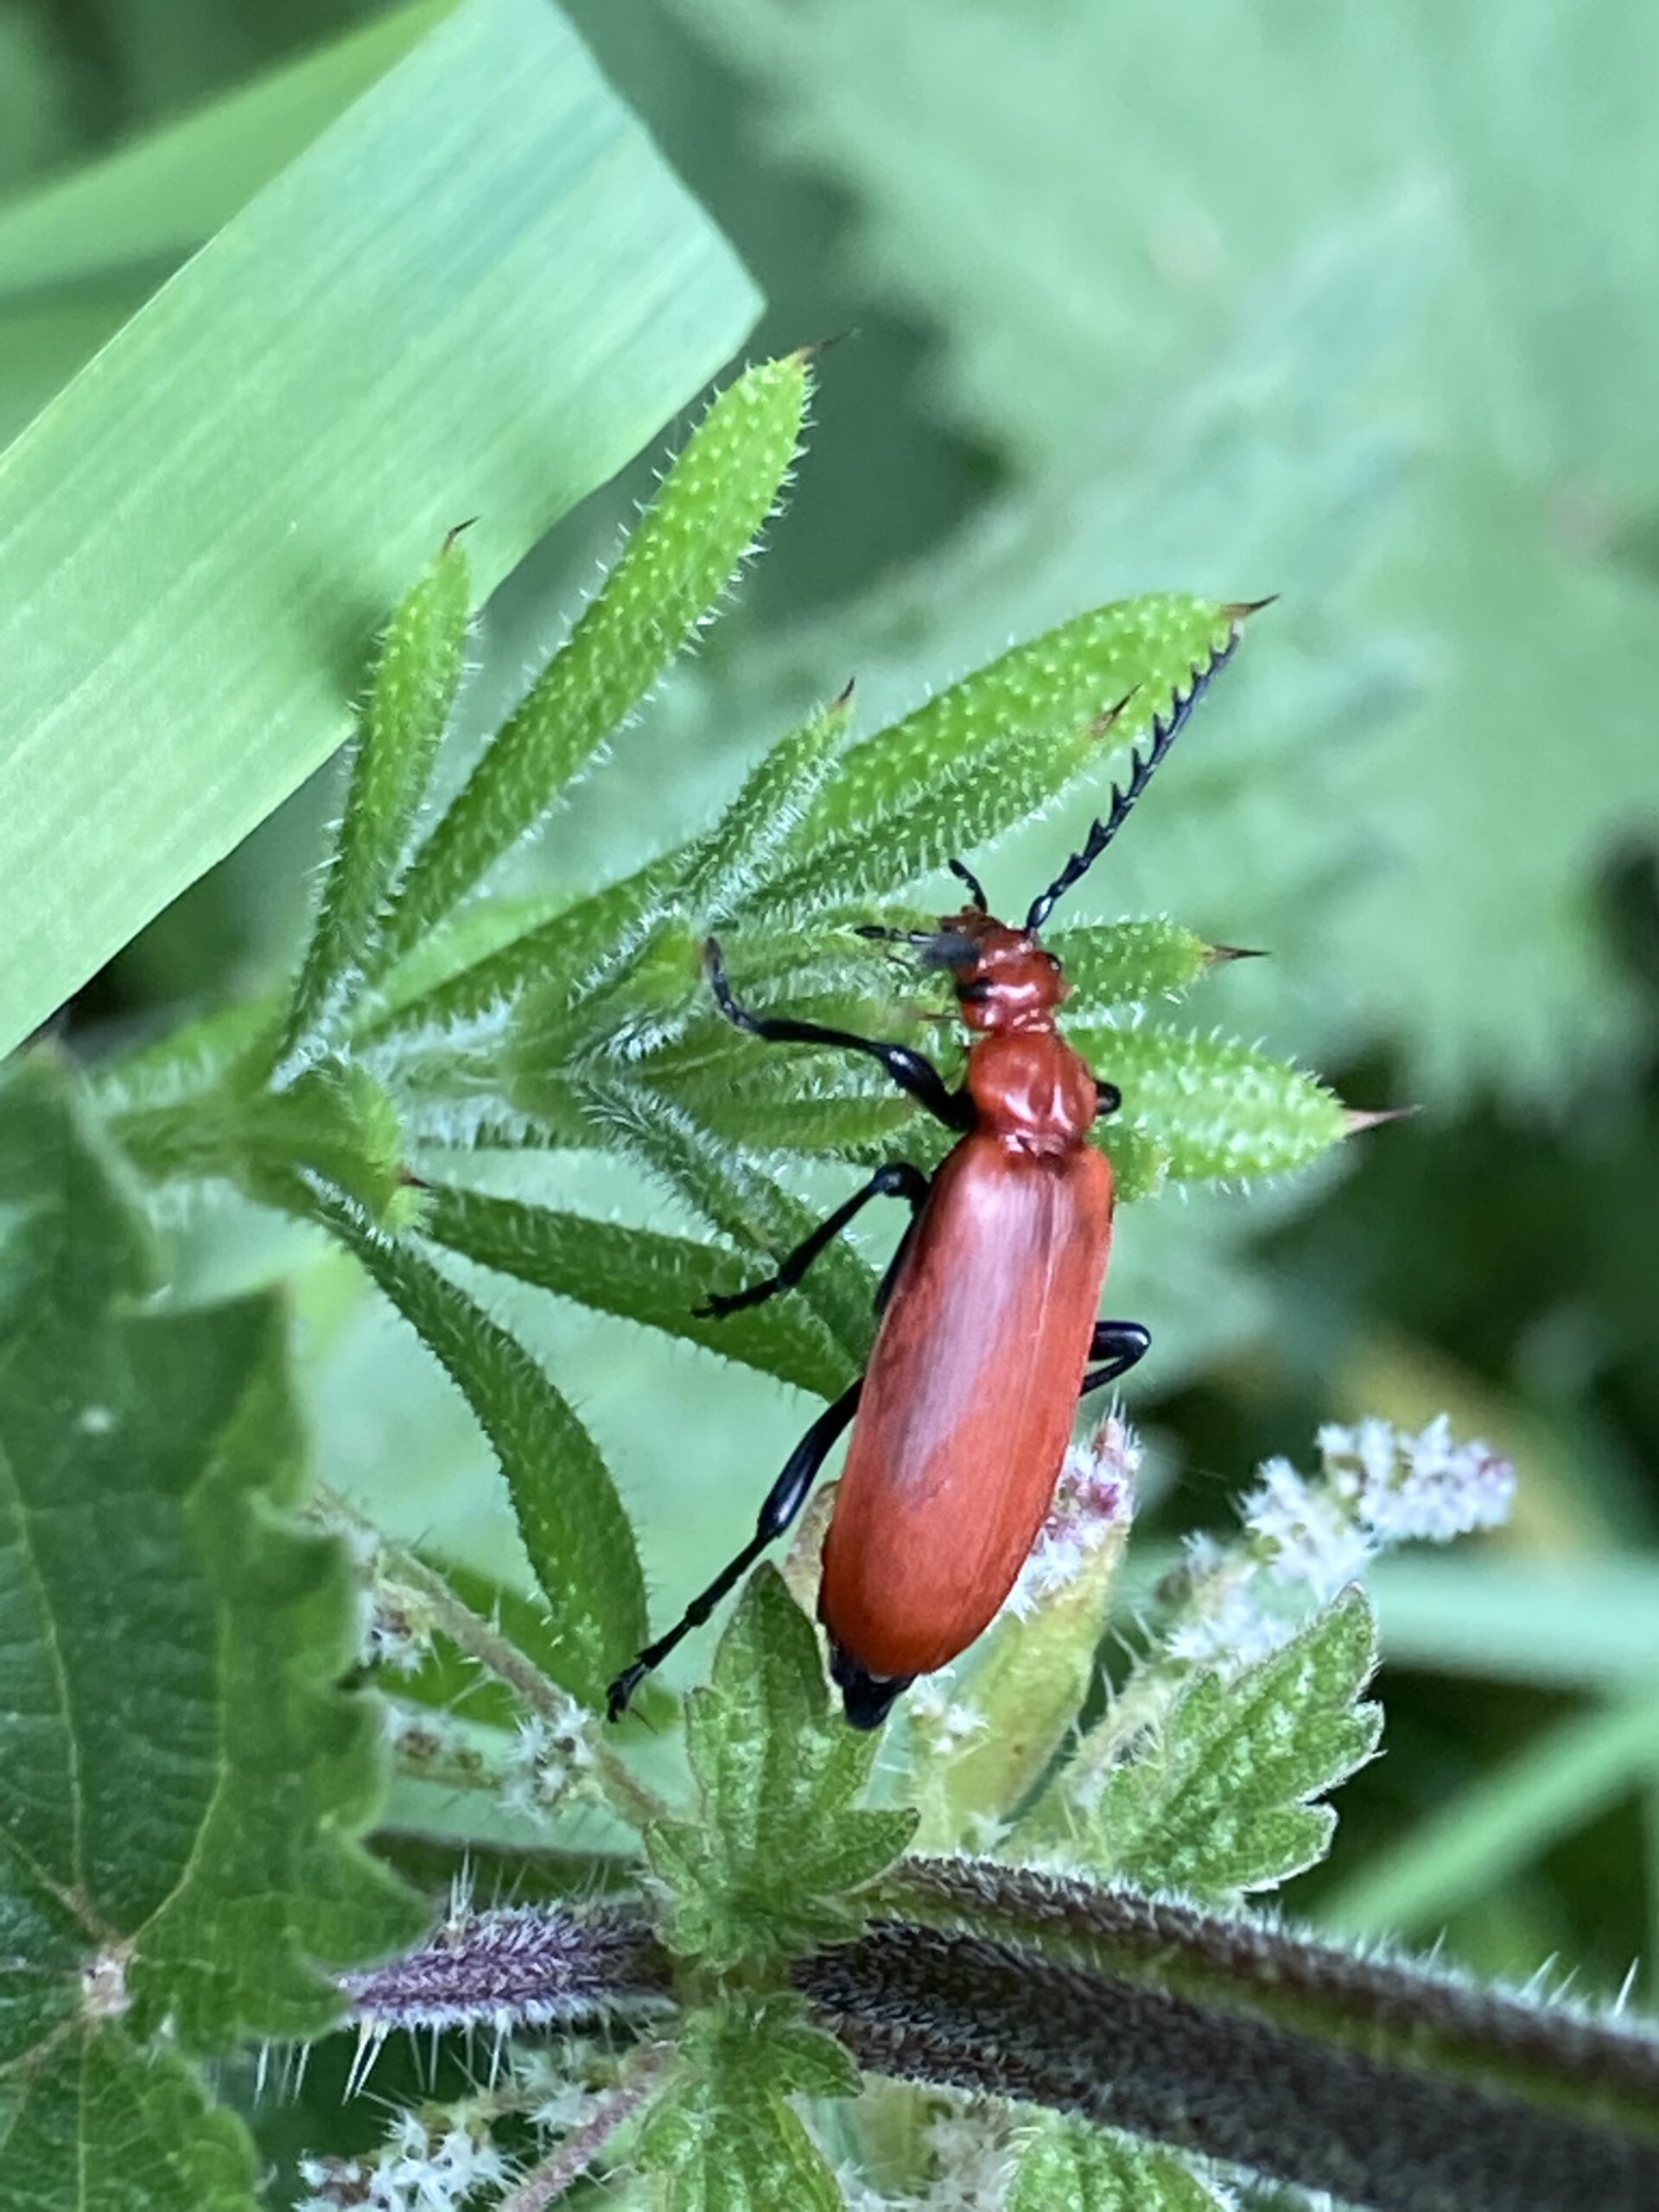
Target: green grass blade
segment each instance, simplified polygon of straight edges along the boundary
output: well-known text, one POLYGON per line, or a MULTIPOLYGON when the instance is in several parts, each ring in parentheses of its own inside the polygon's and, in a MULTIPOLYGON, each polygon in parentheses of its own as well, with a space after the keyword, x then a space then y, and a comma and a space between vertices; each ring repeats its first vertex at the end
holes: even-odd
POLYGON ((757 305, 749 282, 556 13, 536 0, 468 0, 232 221, 0 456, 0 654, 10 687, 0 760, 0 1050, 10 1046, 297 785, 340 742, 372 632, 446 527, 477 513, 467 550, 486 592, 559 515, 637 451, 739 341, 757 305))
POLYGON ((8 305, 41 288, 86 282, 126 268, 170 268, 203 242, 453 10, 456 0, 420 0, 360 27, 64 176, 53 178, 0 209, 0 305, 8 305))
POLYGON ((1382 1853, 1326 1902, 1322 1917, 1327 1926, 1356 1936, 1425 1932, 1471 1900, 1487 1895, 1566 1836, 1592 1822, 1605 1808, 1659 1777, 1659 1700, 1651 1683, 1634 1694, 1550 1731, 1417 1827, 1403 1843, 1382 1853))
POLYGON ((417 855, 397 893, 386 931, 386 957, 395 962, 448 915, 503 855, 543 816, 560 791, 647 693, 715 605, 753 549, 797 452, 810 386, 809 357, 798 353, 754 367, 717 397, 667 474, 657 498, 629 538, 595 600, 481 758, 467 785, 417 855))

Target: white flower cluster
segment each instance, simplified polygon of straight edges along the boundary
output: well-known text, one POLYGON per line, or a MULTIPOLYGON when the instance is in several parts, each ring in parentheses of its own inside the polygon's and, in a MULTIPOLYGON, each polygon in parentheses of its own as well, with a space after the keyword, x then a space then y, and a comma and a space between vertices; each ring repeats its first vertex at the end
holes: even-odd
POLYGON ((1089 1438, 1073 1445, 1064 1461, 1049 1514, 1007 1605, 1017 1615, 1029 1615, 1046 1596, 1072 1583, 1106 1542, 1122 1537, 1131 1515, 1134 1484, 1144 1456, 1138 1440, 1121 1417, 1113 1413, 1089 1438))
POLYGON ((567 1708, 550 1717, 536 1713, 518 1722, 513 1744, 503 1763, 506 1781, 502 1801, 507 1808, 543 1821, 590 1776, 596 1762, 588 1719, 582 1708, 571 1698, 567 1708))
POLYGON ((296 2212, 459 2212, 480 2190, 499 2187, 506 2177, 505 2163, 484 2133, 461 2123, 435 2133, 414 2113, 399 2114, 388 2141, 375 2155, 353 2159, 302 2159, 300 2177, 309 2193, 296 2202, 296 2212))
POLYGON ((1325 1604, 1389 1548, 1410 1541, 1441 1541, 1503 1523, 1512 1503, 1516 1478, 1512 1465, 1482 1440, 1454 1445, 1447 1416, 1440 1415, 1414 1436, 1374 1417, 1350 1427, 1328 1423, 1318 1432, 1319 1472, 1308 1478, 1281 1457, 1267 1460, 1241 1507, 1244 1541, 1224 1546, 1206 1535, 1188 1539, 1185 1567, 1185 1602, 1167 1640, 1171 1656, 1182 1661, 1247 1663, 1284 1643, 1309 1606, 1325 1604))

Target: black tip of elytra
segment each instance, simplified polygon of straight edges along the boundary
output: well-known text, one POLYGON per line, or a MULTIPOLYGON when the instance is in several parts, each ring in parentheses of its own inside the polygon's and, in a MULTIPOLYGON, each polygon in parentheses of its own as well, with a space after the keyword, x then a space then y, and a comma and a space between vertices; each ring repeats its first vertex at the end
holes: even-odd
POLYGON ((831 1675, 842 1693, 845 1716, 851 1727, 868 1732, 880 1727, 896 1701, 915 1679, 913 1675, 886 1676, 874 1674, 832 1639, 830 1651, 831 1675))

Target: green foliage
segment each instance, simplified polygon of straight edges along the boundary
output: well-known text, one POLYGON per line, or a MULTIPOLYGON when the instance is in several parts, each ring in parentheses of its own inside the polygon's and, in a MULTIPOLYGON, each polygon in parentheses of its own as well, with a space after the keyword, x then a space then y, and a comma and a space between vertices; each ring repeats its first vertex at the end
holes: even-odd
POLYGON ((416 859, 394 901, 385 938, 389 959, 412 948, 543 814, 610 731, 643 699, 751 551, 796 453, 810 388, 810 361, 803 353, 752 369, 720 395, 664 479, 661 491, 572 634, 511 717, 416 859))
POLYGON ((471 596, 469 569, 460 537, 450 535, 428 572, 404 600, 382 637, 351 754, 350 781, 339 836, 285 1031, 282 1051, 290 1054, 328 1025, 331 1013, 359 973, 372 966, 383 905, 407 855, 410 838, 459 689, 471 596))
POLYGON ((631 1525, 599 1452, 566 1400, 533 1357, 409 1240, 384 1236, 345 1198, 315 1185, 310 1210, 356 1255, 370 1275, 407 1319, 465 1395, 503 1468, 528 1560, 551 1608, 556 1654, 549 1667, 557 1681, 591 1708, 601 1709, 609 1681, 646 1640, 645 1589, 631 1525))
MULTIPOLYGON (((925 397, 907 423, 906 465, 940 464, 938 418, 1006 462, 1007 490, 993 517, 930 575, 880 570, 878 590, 832 608, 824 626, 865 678, 883 636, 939 667, 985 634, 984 584, 1004 620, 1011 591, 1062 596, 1152 547, 1169 575, 1259 575, 1331 666, 1344 652, 1331 620, 1358 550, 1368 553, 1359 617, 1379 647, 1410 637, 1414 711, 1380 741, 1343 741, 1368 701, 1300 715, 1293 681, 1262 698, 1297 747, 1227 883, 1238 909, 1199 905, 1213 859, 1198 839, 1153 835, 1128 865, 1183 911, 1262 928, 1243 867, 1273 850, 1274 950, 1287 961, 1274 1021, 1327 1057, 1336 1033, 1396 1039, 1409 1061, 1407 1095, 1440 1096, 1491 1077, 1535 1095, 1592 1050, 1616 1065, 1627 1052, 1631 1006, 1595 910, 1599 859, 1651 790, 1650 753, 1637 700, 1656 642, 1649 520, 1655 429, 1624 369, 1653 346, 1653 246, 1626 219, 1659 188, 1659 162, 1639 100, 1604 97, 1659 65, 1659 29, 1643 0, 1581 12, 1410 4, 1383 11, 1224 0, 1179 53, 1157 0, 959 9, 927 0, 895 25, 880 0, 790 10, 758 0, 674 0, 677 19, 760 96, 774 196, 803 177, 845 195, 834 250, 849 315, 882 315, 926 332, 925 397), (1376 425, 1397 425, 1414 452, 1409 482, 1377 464, 1376 425), (1306 789, 1344 754, 1340 803, 1313 808, 1306 789), (1540 801, 1551 732, 1569 730, 1569 760, 1540 801), (1408 512, 1386 529, 1377 494, 1391 487, 1408 512), (1479 111, 1480 128, 1446 130, 1446 115, 1479 111)), ((779 648, 810 665, 817 622, 779 648)), ((702 149, 708 185, 729 181, 717 149, 702 149)))
POLYGON ((0 1430, 0 1615, 7 1624, 0 1688, 0 1808, 10 1849, 0 1889, 4 2031, 0 2038, 0 2130, 9 2172, 28 2177, 31 2202, 126 2202, 140 2208, 251 2205, 252 2160, 237 2124, 210 2110, 181 2054, 226 2050, 246 2033, 315 2035, 338 2017, 340 1999, 325 1971, 413 1939, 424 1914, 353 1840, 377 1812, 381 1780, 377 1717, 332 1686, 350 1655, 355 1611, 339 1546, 289 1524, 304 1464, 287 1383, 283 1314, 261 1300, 176 1315, 143 1311, 154 1269, 147 1242, 74 1098, 48 1063, 35 1061, 0 1087, 0 1354, 8 1380, 0 1430), (157 2056, 143 2047, 166 2023, 172 2049, 157 2056))
POLYGON ((420 1225, 427 1236, 478 1263, 606 1312, 699 1344, 827 1399, 850 1380, 850 1364, 812 1314, 785 1299, 716 1319, 699 1311, 710 1296, 738 1289, 747 1271, 730 1256, 699 1242, 448 1185, 428 1192, 420 1225))
POLYGON ((0 475, 0 638, 11 677, 0 796, 0 917, 9 952, 0 997, 0 1047, 13 1045, 302 780, 337 745, 368 639, 416 563, 451 524, 480 515, 468 550, 486 592, 556 518, 613 472, 731 350, 754 309, 748 283, 555 13, 535 0, 465 0, 205 246, 9 448, 0 475), (476 403, 482 360, 510 405, 476 403), (601 276, 588 257, 597 235, 607 240, 601 276))
POLYGON ((1120 2134, 1093 2131, 1076 2122, 1049 2121, 1025 2145, 1007 2196, 1007 2212, 1220 2212, 1225 2201, 1208 2188, 1178 2155, 1120 2134))
POLYGON ((659 1823, 645 1834, 650 1861, 671 1897, 666 1938, 677 1951, 708 1969, 721 1970, 846 1935, 856 1928, 861 1913, 852 1893, 874 1878, 901 1852, 915 1825, 912 1814, 856 1809, 874 1760, 877 1738, 851 1731, 831 1709, 817 1638, 775 1571, 763 1567, 752 1578, 716 1651, 709 1688, 692 1693, 686 1709, 687 1748, 699 1790, 699 1818, 659 1823))
POLYGON ((772 1999, 759 2005, 723 2006, 690 2014, 685 2021, 675 2078, 646 2119, 639 2149, 645 2166, 669 2176, 669 2202, 674 2212, 761 2212, 778 2205, 802 2206, 808 2212, 838 2212, 844 2200, 833 2176, 786 2096, 845 2097, 857 2092, 859 2075, 837 2043, 804 2024, 791 1999, 772 1999))
POLYGON ((1325 1856, 1337 1821, 1331 1807, 1313 1802, 1370 1758, 1381 1732, 1380 1709, 1359 1700, 1376 1663, 1376 1632, 1370 1606, 1356 1586, 1343 1592, 1282 1647, 1232 1675, 1216 1667, 1196 1674, 1145 1741, 1112 1767, 1067 1847, 1071 1862, 1150 1888, 1170 1888, 1207 1899, 1276 1886, 1325 1856))

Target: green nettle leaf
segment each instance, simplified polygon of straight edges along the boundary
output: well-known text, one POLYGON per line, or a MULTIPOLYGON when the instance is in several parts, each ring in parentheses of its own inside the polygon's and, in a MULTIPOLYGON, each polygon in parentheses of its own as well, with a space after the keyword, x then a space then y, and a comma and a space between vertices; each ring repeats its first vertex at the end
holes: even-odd
POLYGON ((350 781, 339 836, 283 1040, 282 1053, 294 1052, 315 1032, 326 1029, 351 986, 372 957, 384 902, 403 863, 436 753, 459 691, 470 605, 470 574, 460 537, 452 534, 427 573, 405 598, 382 637, 352 756, 350 781))
POLYGON ((941 693, 897 724, 849 750, 750 902, 820 905, 906 882, 1022 821, 1062 790, 1101 749, 1136 742, 1234 634, 1235 619, 1221 603, 1173 594, 1150 594, 1092 610, 1020 645, 941 693))
POLYGON ((796 454, 810 385, 810 357, 803 352, 750 370, 717 397, 668 474, 657 499, 630 537, 600 593, 491 746, 419 853, 396 894, 384 942, 389 960, 409 951, 547 811, 556 795, 649 690, 713 607, 753 547, 796 454))
POLYGON ((1232 1676, 1208 1669, 1191 1680, 1152 1734, 1109 1771, 1100 1794, 1067 1847, 1068 1863, 1152 1888, 1176 1888, 1199 1898, 1224 1898, 1242 1891, 1274 1887, 1319 1860, 1328 1847, 1337 1816, 1328 1806, 1313 1802, 1371 1756, 1382 1729, 1380 1707, 1360 1700, 1376 1663, 1376 1629, 1369 1600, 1357 1586, 1344 1591, 1283 1646, 1232 1676))
POLYGON ((414 1940, 425 1916, 416 1902, 353 1840, 376 1813, 383 1764, 377 1715, 333 1687, 353 1652, 355 1599, 340 1546, 284 1523, 303 1475, 303 1455, 286 1377, 283 1313, 276 1300, 253 1300, 180 1315, 146 1314, 135 1303, 151 1286, 149 1252, 54 1069, 37 1058, 0 1089, 0 2163, 31 2189, 30 2202, 165 2208, 252 2206, 252 2157, 238 2122, 211 2109, 181 2053, 226 2050, 245 2034, 304 2037, 333 2024, 340 2000, 327 1972, 414 1940), (143 2049, 165 2021, 172 2049, 143 2049))
POLYGON ((858 1925, 859 1910, 847 1893, 874 1879, 901 1853, 915 1826, 912 1813, 855 1808, 873 1764, 877 1738, 849 1729, 833 1714, 817 1637, 776 1572, 764 1566, 752 1578, 716 1650, 710 1687, 691 1693, 686 1709, 687 1747, 702 1801, 697 1821, 664 1821, 645 1832, 652 1865, 671 1894, 666 1939, 674 1949, 716 1971, 847 1935, 858 1925))
POLYGON ((1227 2202, 1201 2182, 1178 2154, 1122 2135, 1094 2130, 1077 2122, 1056 2120, 1046 2123, 1024 2147, 1009 2190, 1007 2212, 1223 2212, 1227 2202))
POLYGON ((1104 1135, 1109 1147, 1117 1125, 1150 1137, 1166 1156, 1168 1174, 1178 1181, 1278 1174, 1307 1165, 1346 1135, 1347 1112, 1339 1100, 1313 1077, 1229 1039, 1199 1035, 1139 1021, 1119 1027, 1084 1023, 1068 1026, 1068 1039, 1100 1077, 1117 1084, 1125 1098, 1122 1114, 1104 1135))
POLYGON ((669 2177, 671 2212, 762 2212, 784 2204, 810 2212, 842 2212, 843 2196, 825 2160, 785 2098, 791 2094, 828 2098, 853 2095, 860 2086, 857 2068, 834 2039, 804 2025, 793 1999, 772 1999, 750 2006, 728 2005, 691 2012, 683 2021, 676 2074, 645 2121, 638 2152, 643 2165, 669 2177))
POLYGON ((728 1253, 696 1241, 450 1186, 435 1186, 427 1194, 422 1224, 424 1235, 479 1263, 604 1311, 697 1344, 828 1399, 847 1385, 849 1363, 811 1312, 784 1298, 717 1319, 696 1311, 710 1295, 738 1289, 756 1270, 728 1253))
POLYGON ((408 1239, 382 1236, 348 1199, 314 1185, 310 1210, 354 1253, 372 1278, 404 1316, 465 1395, 504 1470, 528 1559, 551 1609, 555 1660, 548 1669, 563 1686, 593 1709, 602 1709, 608 1683, 649 1638, 645 1586, 631 1525, 600 1452, 569 1403, 535 1358, 408 1239))

